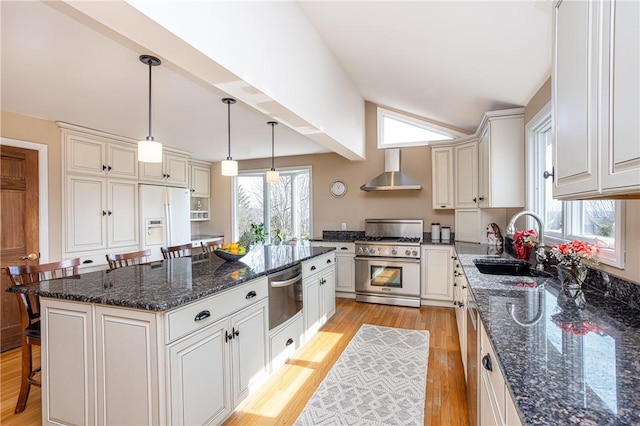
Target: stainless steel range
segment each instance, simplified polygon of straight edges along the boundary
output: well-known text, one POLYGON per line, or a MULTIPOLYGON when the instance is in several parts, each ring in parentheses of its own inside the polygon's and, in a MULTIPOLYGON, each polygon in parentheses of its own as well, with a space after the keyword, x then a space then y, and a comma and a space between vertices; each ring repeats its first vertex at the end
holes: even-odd
POLYGON ((420 307, 420 245, 423 233, 423 220, 415 219, 398 220, 394 219, 366 219, 365 224, 365 238, 355 242, 356 254, 355 259, 356 301, 416 307, 420 307))

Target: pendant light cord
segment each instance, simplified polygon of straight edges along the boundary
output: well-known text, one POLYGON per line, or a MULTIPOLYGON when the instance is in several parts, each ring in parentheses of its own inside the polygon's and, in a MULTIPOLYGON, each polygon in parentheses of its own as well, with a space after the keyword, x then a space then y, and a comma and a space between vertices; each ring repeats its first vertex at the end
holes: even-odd
POLYGON ((274 163, 274 129, 275 125, 271 124, 272 130, 272 151, 271 166, 271 170, 275 170, 274 163))
POLYGON ((231 102, 227 102, 228 112, 228 155, 227 160, 232 160, 230 152, 231 143, 230 134, 231 136, 230 123, 230 108, 231 102))
POLYGON ((152 135, 152 61, 150 58, 147 63, 148 63, 149 73, 149 99, 148 108, 149 112, 148 123, 149 128, 147 140, 149 140, 153 141, 154 139, 152 135))

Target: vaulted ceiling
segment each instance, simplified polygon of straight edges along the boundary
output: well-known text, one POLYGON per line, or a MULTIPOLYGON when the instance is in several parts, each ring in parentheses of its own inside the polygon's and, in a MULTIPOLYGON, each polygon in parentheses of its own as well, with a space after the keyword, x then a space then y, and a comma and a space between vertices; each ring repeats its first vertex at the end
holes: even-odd
MULTIPOLYGON (((305 1, 298 4, 303 14, 365 100, 434 120, 460 129, 474 131, 485 111, 525 105, 550 74, 551 58, 551 1, 305 1)), ((1 109, 55 121, 63 121, 137 139, 147 136, 148 69, 137 60, 142 51, 118 37, 96 29, 73 15, 41 2, 1 1, 2 22, 1 109)), ((217 161, 226 157, 227 109, 220 99, 228 95, 224 90, 204 83, 169 63, 153 69, 153 135, 169 146, 191 152, 195 158, 217 161)), ((242 102, 232 106, 232 140, 235 159, 261 158, 270 156, 270 129, 266 124, 274 115, 242 102)), ((276 135, 276 156, 319 153, 334 150, 332 145, 285 126, 279 126, 276 135)), ((245 33, 234 36, 249 38, 255 35, 245 33)))

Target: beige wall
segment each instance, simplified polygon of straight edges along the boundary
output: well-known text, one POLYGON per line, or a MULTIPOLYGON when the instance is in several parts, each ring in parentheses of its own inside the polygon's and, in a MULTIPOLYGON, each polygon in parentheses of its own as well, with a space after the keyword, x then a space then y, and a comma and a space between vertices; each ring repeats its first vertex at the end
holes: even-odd
POLYGON ((540 88, 525 107, 524 118, 524 122, 527 123, 551 100, 551 78, 549 78, 540 88))
POLYGON ((62 243, 61 227, 62 223, 62 186, 61 133, 55 122, 43 120, 6 111, 1 111, 0 132, 1 137, 47 145, 48 161, 48 190, 49 206, 48 210, 49 220, 49 261, 61 261, 62 243))
MULTIPOLYGON (((377 192, 365 192, 358 189, 362 184, 384 171, 384 151, 377 149, 377 130, 376 105, 367 102, 365 106, 366 122, 366 161, 352 162, 336 154, 324 154, 276 158, 276 167, 312 166, 313 237, 321 237, 323 230, 341 230, 341 222, 346 222, 348 230, 363 230, 365 218, 415 218, 424 219, 426 229, 430 229, 431 222, 439 222, 443 226, 454 226, 453 210, 433 210, 431 192, 431 149, 427 147, 401 148, 401 170, 422 184, 423 191, 377 192), (343 198, 333 198, 329 192, 329 186, 335 179, 341 179, 348 185, 348 191, 343 198)), ((231 211, 228 201, 230 197, 230 179, 220 176, 219 163, 212 168, 212 186, 215 194, 212 208, 214 221, 219 224, 210 231, 223 232, 226 237, 230 235, 231 211)), ((240 162, 239 170, 266 169, 270 167, 270 159, 261 159, 240 162)))

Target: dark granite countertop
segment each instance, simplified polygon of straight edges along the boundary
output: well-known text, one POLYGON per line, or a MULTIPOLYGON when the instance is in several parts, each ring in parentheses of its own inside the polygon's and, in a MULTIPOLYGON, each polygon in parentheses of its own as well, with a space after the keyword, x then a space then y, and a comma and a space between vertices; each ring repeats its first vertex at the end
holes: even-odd
POLYGON ((117 306, 154 311, 165 311, 230 288, 242 283, 286 268, 333 250, 332 248, 301 246, 293 246, 261 246, 253 248, 248 254, 236 262, 226 262, 214 255, 206 253, 189 257, 166 260, 111 270, 93 272, 65 278, 43 281, 21 286, 9 287, 6 291, 31 294, 45 297, 117 306))
POLYGON ((559 281, 555 278, 486 275, 479 272, 473 263, 474 258, 495 254, 495 249, 486 245, 457 243, 456 250, 467 277, 481 317, 499 361, 501 369, 524 424, 531 425, 640 425, 640 312, 587 286, 583 286, 585 308, 579 308, 574 300, 560 288, 559 281))

